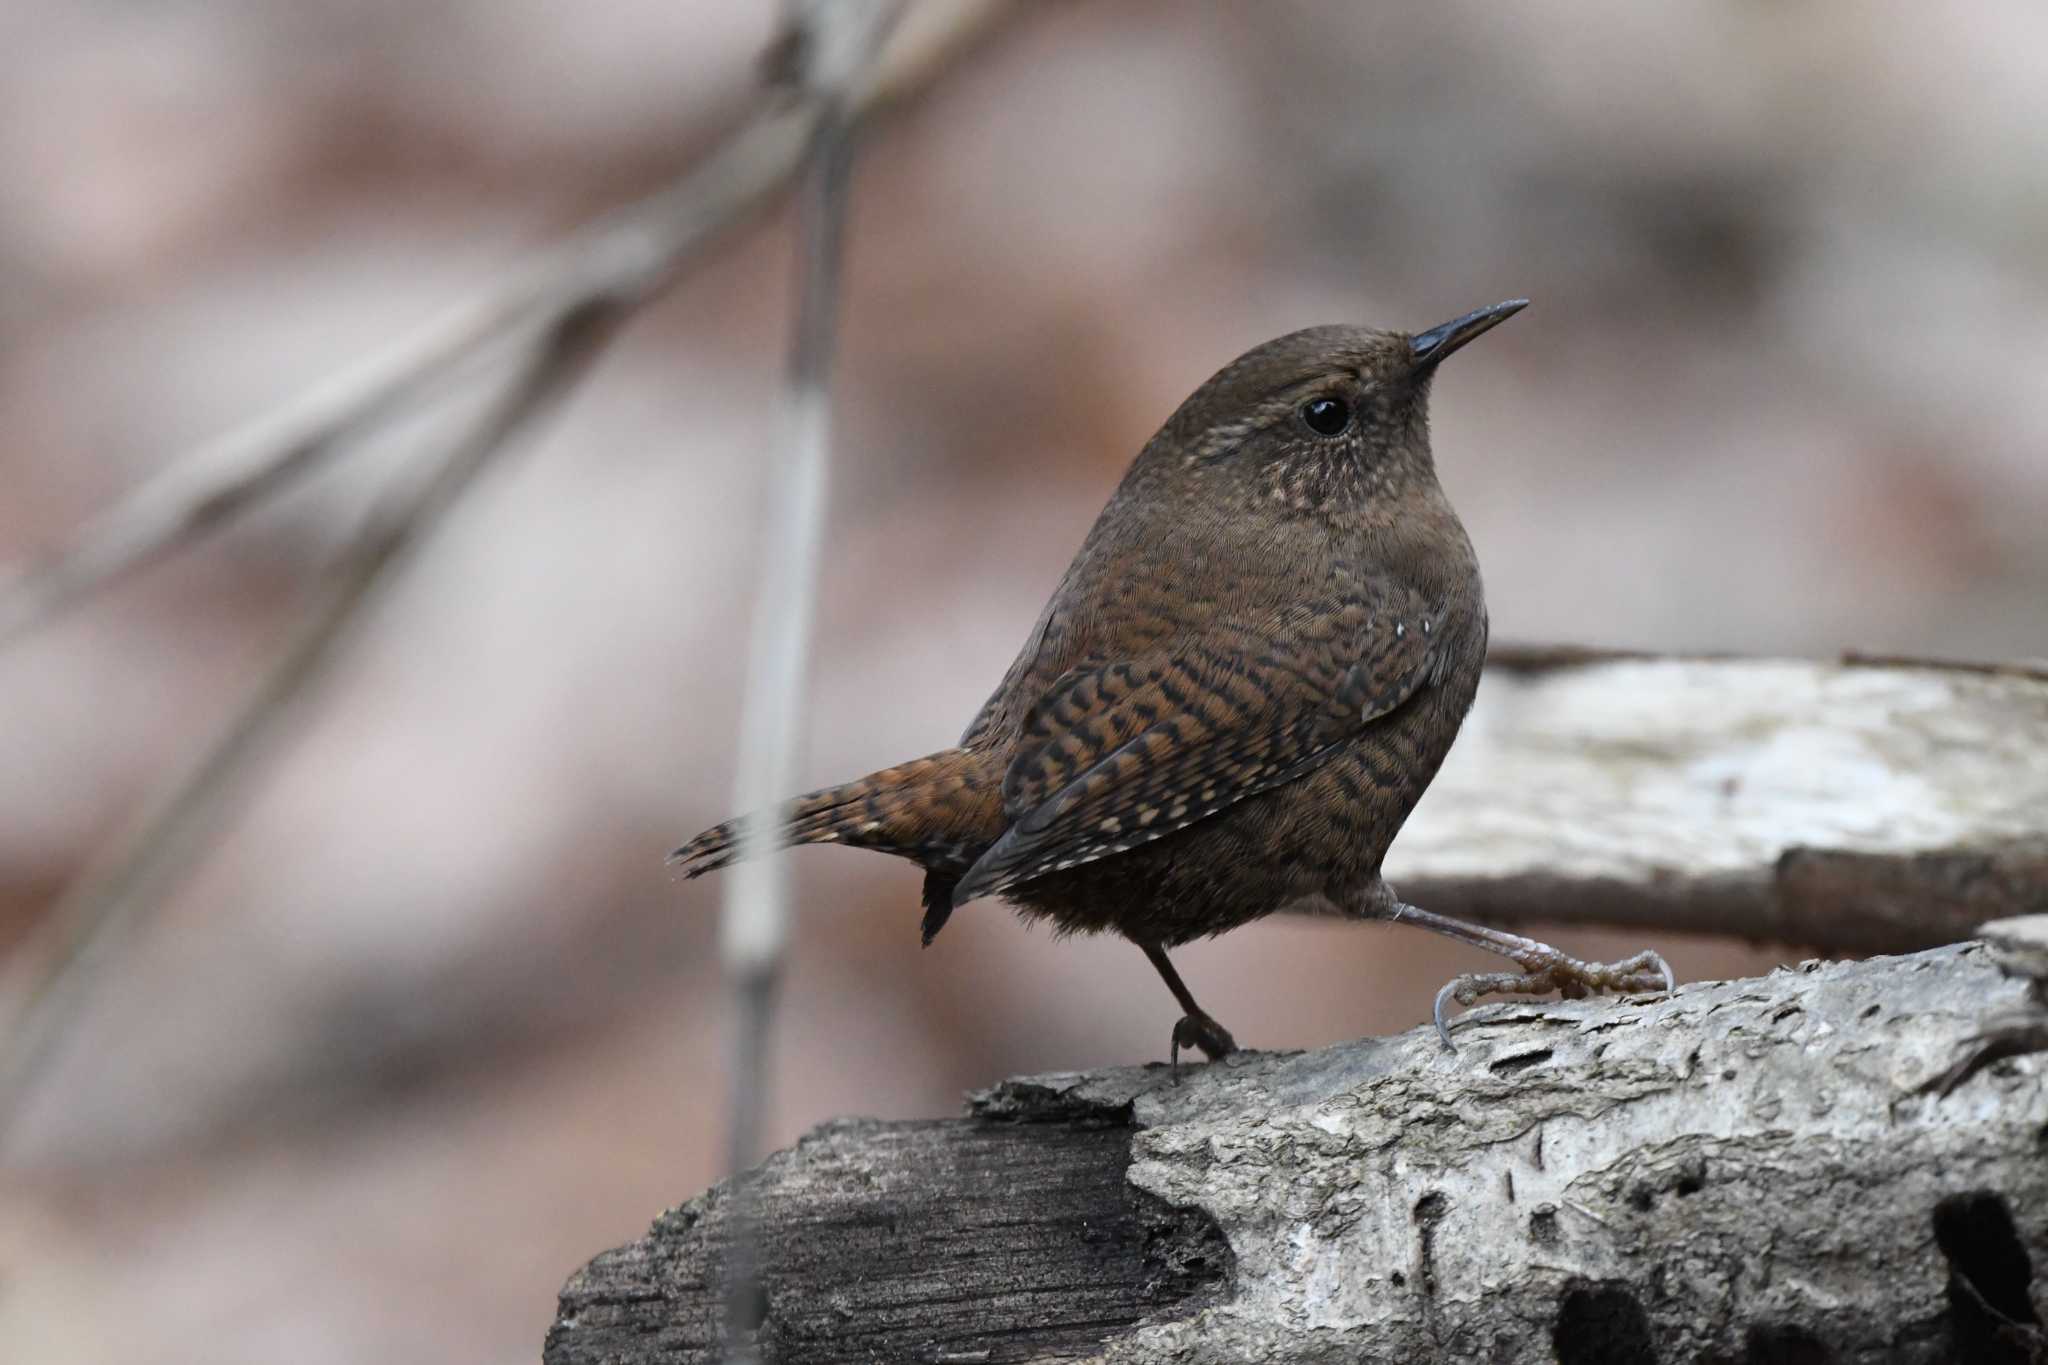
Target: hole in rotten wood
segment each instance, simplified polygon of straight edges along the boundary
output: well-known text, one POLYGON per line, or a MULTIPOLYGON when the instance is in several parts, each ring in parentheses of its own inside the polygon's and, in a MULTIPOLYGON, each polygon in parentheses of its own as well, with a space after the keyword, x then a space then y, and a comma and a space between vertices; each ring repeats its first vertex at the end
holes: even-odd
POLYGON ((1658 1360, 1646 1312, 1626 1284, 1573 1281, 1567 1288, 1551 1335, 1558 1365, 1640 1365, 1658 1360))
POLYGON ((1429 1191, 1420 1198, 1414 1207, 1413 1216, 1420 1229, 1420 1240, 1418 1278, 1421 1291, 1426 1297, 1436 1294, 1437 1284, 1434 1263, 1434 1245, 1437 1226, 1449 1211, 1450 1201, 1442 1191, 1429 1191))
POLYGON ((1539 1048, 1498 1059, 1490 1064, 1489 1070, 1495 1075, 1510 1075, 1542 1064, 1552 1058, 1553 1052, 1548 1048, 1539 1048))
POLYGON ((1949 1262, 1948 1315, 1953 1358, 1984 1362, 2025 1361, 2019 1341, 2039 1337, 2040 1320, 2031 1301, 2032 1264, 2004 1198, 1993 1191, 1978 1190, 1949 1196, 1935 1206, 1933 1221, 1937 1244, 1949 1262))

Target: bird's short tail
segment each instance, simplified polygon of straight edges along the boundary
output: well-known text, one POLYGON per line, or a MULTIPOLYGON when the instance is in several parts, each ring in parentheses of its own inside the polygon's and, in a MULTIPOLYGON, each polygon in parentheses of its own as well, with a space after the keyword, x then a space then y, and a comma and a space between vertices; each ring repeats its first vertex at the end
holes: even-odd
MULTIPOLYGON (((934 871, 963 871, 999 831, 1000 783, 984 780, 978 756, 958 747, 875 772, 852 782, 810 793, 791 801, 777 845, 837 843, 905 856, 934 871)), ((691 878, 723 867, 738 859, 741 821, 735 818, 705 831, 672 854, 669 860, 691 878)))

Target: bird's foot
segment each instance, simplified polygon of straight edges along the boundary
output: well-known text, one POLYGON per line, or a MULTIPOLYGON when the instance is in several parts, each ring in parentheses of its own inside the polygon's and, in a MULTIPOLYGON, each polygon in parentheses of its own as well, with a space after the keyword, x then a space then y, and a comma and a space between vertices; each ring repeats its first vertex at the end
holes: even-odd
POLYGON ((1445 1047, 1454 1050, 1446 1018, 1447 1005, 1454 1000, 1461 1006, 1468 1006, 1485 997, 1500 994, 1535 995, 1556 991, 1564 998, 1580 998, 1595 994, 1670 994, 1676 987, 1671 968, 1659 954, 1647 950, 1623 961, 1603 964, 1581 961, 1545 944, 1525 940, 1526 948, 1508 955, 1523 969, 1519 972, 1475 973, 1454 978, 1439 991, 1433 1006, 1433 1021, 1445 1047))
POLYGON ((1180 1051, 1184 1048, 1200 1049, 1209 1061, 1221 1060, 1236 1050, 1236 1045, 1230 1033, 1213 1018, 1202 1012, 1183 1016, 1174 1026, 1170 1056, 1173 1076, 1178 1084, 1180 1051))

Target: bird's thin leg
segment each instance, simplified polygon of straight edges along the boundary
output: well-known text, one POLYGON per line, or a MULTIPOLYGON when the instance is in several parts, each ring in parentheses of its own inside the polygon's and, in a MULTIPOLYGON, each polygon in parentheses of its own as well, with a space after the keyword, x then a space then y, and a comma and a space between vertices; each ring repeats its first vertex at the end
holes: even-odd
POLYGON ((1209 1060, 1219 1060, 1234 1051, 1236 1046, 1232 1037, 1216 1020, 1201 1009, 1169 960, 1163 947, 1156 943, 1139 943, 1141 948, 1157 970, 1184 1011, 1173 1031, 1170 1056, 1174 1074, 1177 1081, 1179 1053, 1183 1047, 1199 1048, 1209 1060))
POLYGON ((1371 906, 1373 916, 1408 923, 1508 958, 1521 968, 1521 972, 1475 973, 1456 977, 1440 990, 1433 1005, 1433 1020, 1446 1049, 1452 1046, 1446 1019, 1446 1006, 1453 1000, 1464 1007, 1492 994, 1543 994, 1554 990, 1567 999, 1594 994, 1670 993, 1676 987, 1672 971, 1661 955, 1649 950, 1615 963, 1590 963, 1572 957, 1551 946, 1523 936, 1442 916, 1399 901, 1384 887, 1371 906))

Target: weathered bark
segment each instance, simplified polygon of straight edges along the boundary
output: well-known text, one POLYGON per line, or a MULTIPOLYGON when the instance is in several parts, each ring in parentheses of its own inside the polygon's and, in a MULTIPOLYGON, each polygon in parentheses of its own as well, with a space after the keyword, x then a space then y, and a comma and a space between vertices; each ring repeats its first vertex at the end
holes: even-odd
POLYGON ((1607 656, 1557 649, 1499 652, 1490 660, 1474 711, 1448 761, 1390 852, 1386 873, 1404 899, 1438 913, 1501 922, 1597 923, 1665 932, 1682 929, 1852 953, 1903 952, 1961 940, 1986 920, 2048 911, 2048 676, 2032 667, 1607 656))
MULTIPOLYGON (((1248 1054, 1186 1071, 1177 1086, 1161 1066, 1017 1079, 974 1098, 966 1119, 828 1125, 755 1175, 765 1288, 756 1343, 765 1361, 1102 1361, 1106 1363, 1296 1361, 1991 1361, 2042 1358, 2040 1265, 2048 1255, 2048 1072, 2041 1057, 2005 1057, 1941 1097, 1917 1089, 1946 1070, 1982 1027, 2035 1005, 1975 944, 1853 964, 1807 964, 1760 979, 1686 986, 1669 1000, 1488 1006, 1462 1020, 1454 1057, 1426 1029, 1299 1054, 1248 1054)), ((645 1240, 600 1256, 570 1280, 546 1346, 549 1365, 716 1360, 719 1266, 729 1199, 721 1187, 662 1217, 645 1240)))

